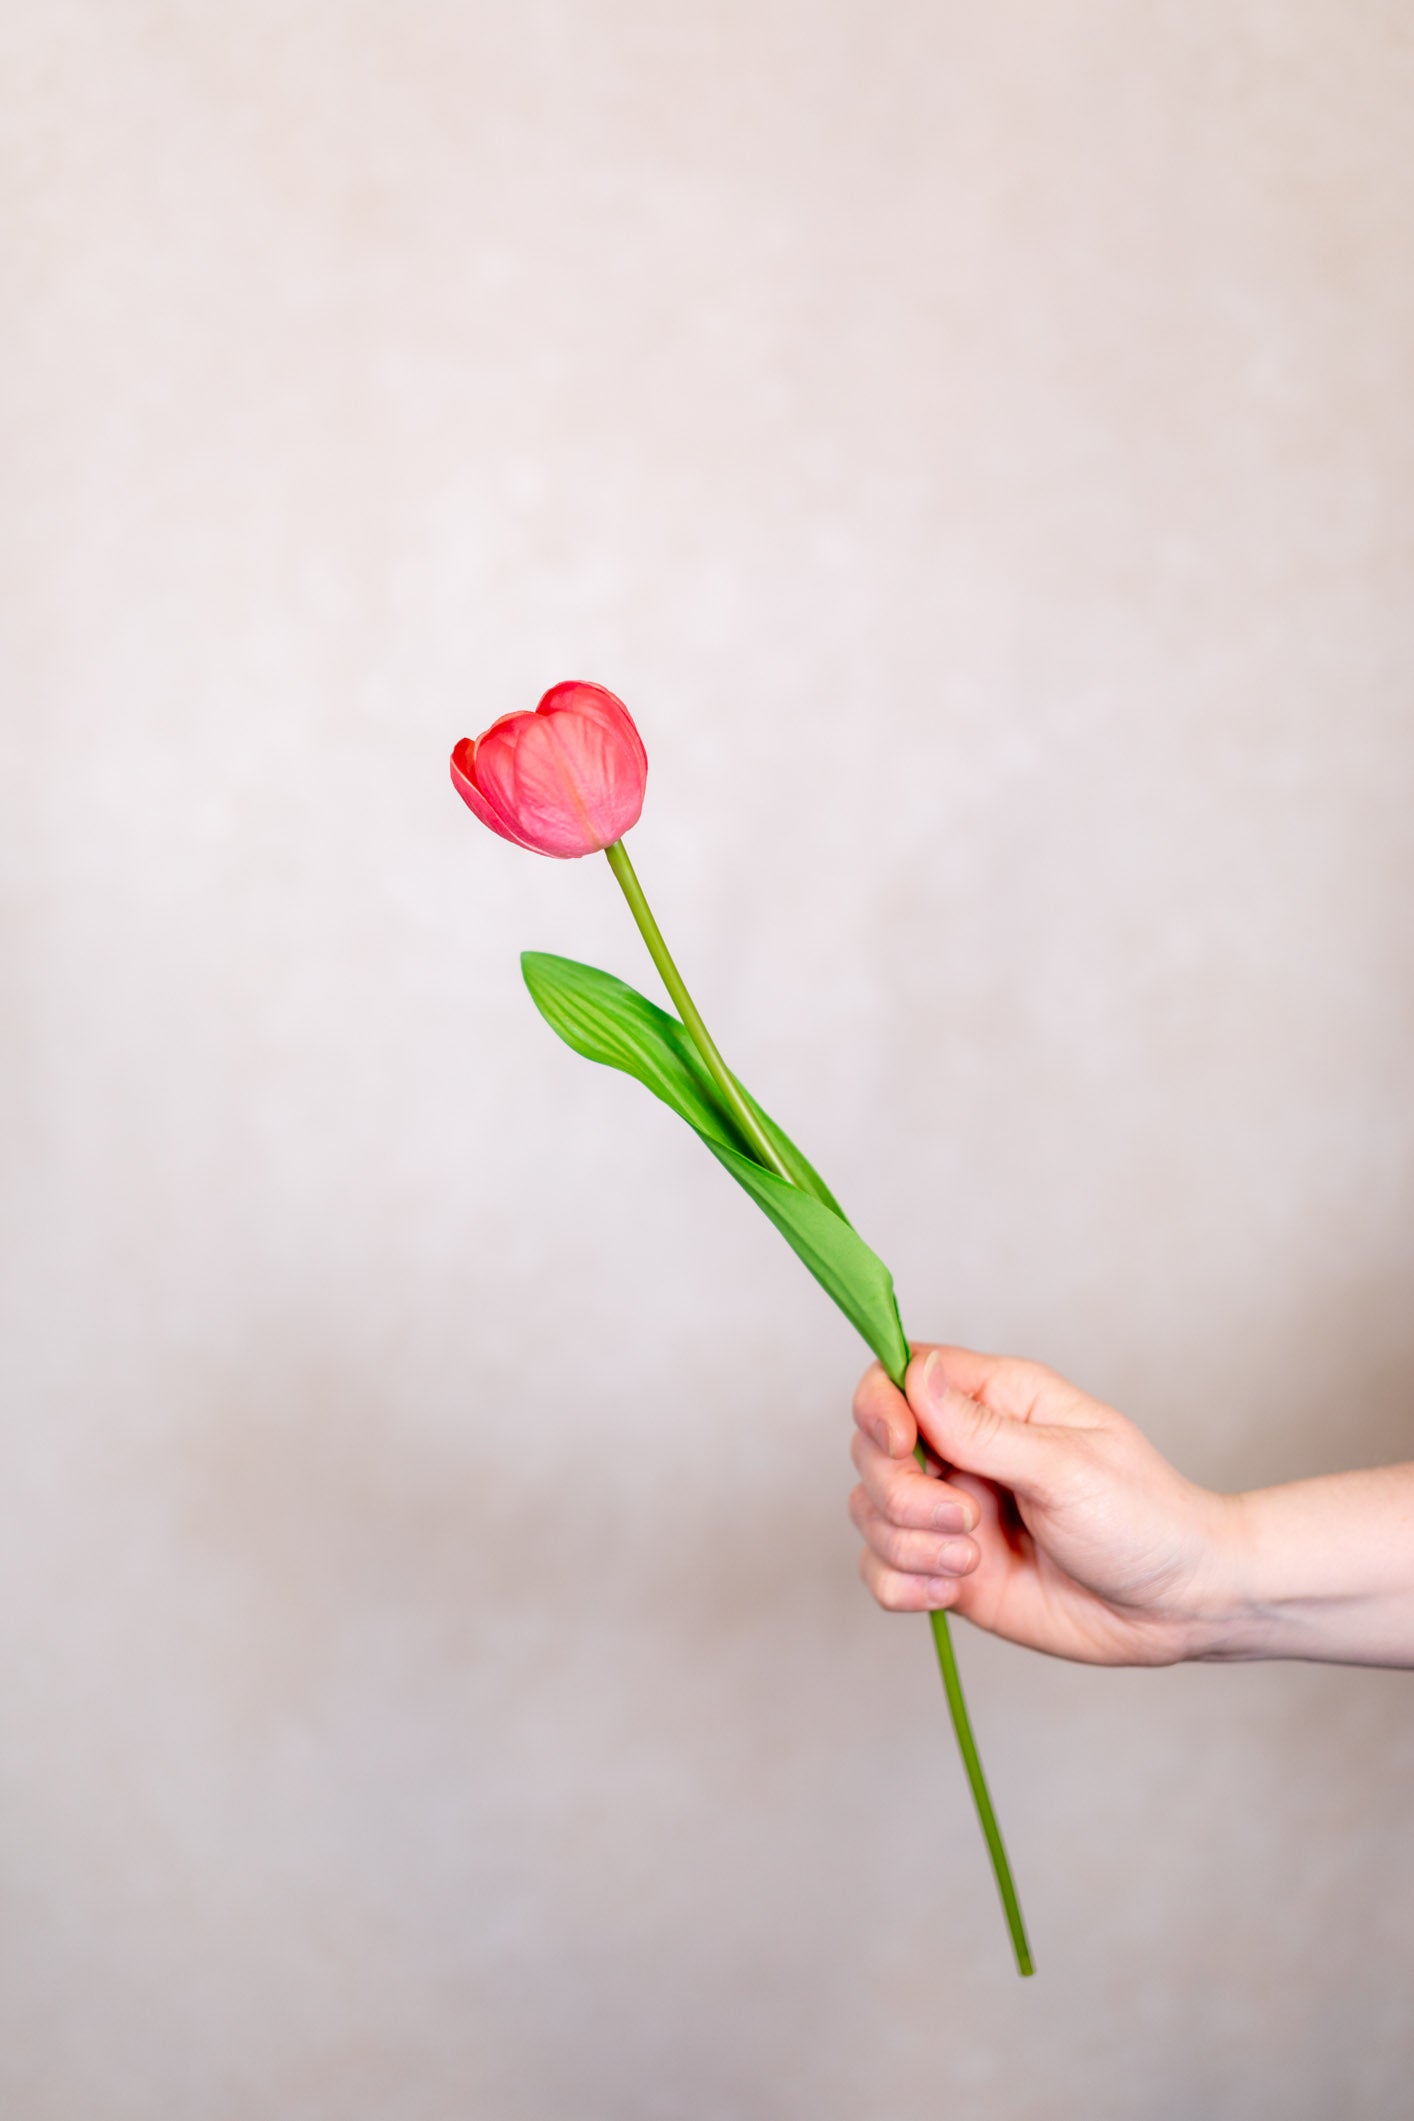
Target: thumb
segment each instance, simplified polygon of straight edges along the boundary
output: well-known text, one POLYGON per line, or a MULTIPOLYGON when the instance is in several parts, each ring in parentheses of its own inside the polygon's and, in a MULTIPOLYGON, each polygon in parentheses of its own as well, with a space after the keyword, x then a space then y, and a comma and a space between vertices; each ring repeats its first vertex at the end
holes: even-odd
POLYGON ((947 1381, 943 1356, 935 1349, 921 1362, 911 1364, 905 1381, 906 1395, 923 1437, 943 1463, 990 1479, 1024 1497, 1043 1502, 1054 1492, 1062 1445, 1056 1431, 989 1407, 955 1389, 947 1381))

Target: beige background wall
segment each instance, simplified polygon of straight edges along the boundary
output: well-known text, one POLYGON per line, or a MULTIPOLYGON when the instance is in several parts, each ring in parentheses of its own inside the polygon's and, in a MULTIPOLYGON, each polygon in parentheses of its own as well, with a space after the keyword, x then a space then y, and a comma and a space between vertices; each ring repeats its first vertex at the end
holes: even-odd
POLYGON ((870 2121, 1392 2117, 1407 2112, 1414 1898, 1414 1681, 1303 1668, 1091 1674, 965 1637, 961 1653, 1042 1968, 1016 1982, 919 1623, 886 1620, 859 1592, 844 1507, 849 1396, 863 1351, 749 1205, 659 1107, 555 1045, 518 985, 516 950, 533 943, 651 979, 603 864, 537 864, 476 829, 446 782, 449 745, 571 673, 610 682, 639 714, 653 762, 638 862, 729 1056, 819 1162, 897 1274, 910 1329, 1042 1355, 1127 1408, 1192 1475, 1233 1486, 1414 1451, 1414 601, 1414 44, 1407 10, 1372 0, 750 4, 7 0, 4 55, 5 1405, 0 1497, 0 2107, 17 2121, 870 2121))

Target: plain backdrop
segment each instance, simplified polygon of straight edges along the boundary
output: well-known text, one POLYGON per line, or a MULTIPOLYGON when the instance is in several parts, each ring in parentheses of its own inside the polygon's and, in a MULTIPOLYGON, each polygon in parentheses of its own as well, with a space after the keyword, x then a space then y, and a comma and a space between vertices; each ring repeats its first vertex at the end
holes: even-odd
POLYGON ((636 712, 653 762, 635 859, 719 1042, 894 1267, 910 1331, 1041 1356, 1124 1408, 1194 1478, 1231 1488, 1414 1454, 1414 126, 1410 14, 1381 0, 934 0, 884 7, 857 0, 5 0, 2 426, 4 1403, 0 1506, 0 2105, 19 2121, 1230 2121, 1402 2116, 1414 2057, 1414 1679, 1291 1666, 1108 1673, 1061 1666, 960 1630, 960 1656, 1040 1964, 1017 1981, 921 1622, 881 1616, 854 1578, 847 1407, 866 1353, 759 1215, 662 1107, 556 1044, 519 985, 518 949, 551 948, 654 983, 603 862, 538 862, 482 832, 450 790, 449 747, 568 675, 608 682, 636 712))

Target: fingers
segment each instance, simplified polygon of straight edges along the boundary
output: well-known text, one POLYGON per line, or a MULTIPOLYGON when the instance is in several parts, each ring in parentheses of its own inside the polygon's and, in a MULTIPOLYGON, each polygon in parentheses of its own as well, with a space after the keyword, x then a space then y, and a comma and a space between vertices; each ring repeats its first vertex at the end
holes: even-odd
POLYGON ((976 1499, 919 1467, 912 1453, 919 1436, 910 1405, 876 1364, 862 1380, 854 1401, 856 1430, 850 1451, 861 1481, 850 1497, 850 1516, 866 1541, 859 1568, 864 1581, 880 1605, 893 1612, 944 1610, 956 1601, 961 1577, 978 1567, 979 1551, 967 1534, 979 1519, 976 1499))
POLYGON ((958 1375, 979 1373, 954 1359, 959 1351, 934 1349, 913 1359, 906 1379, 909 1403, 924 1437, 941 1461, 1007 1486, 1020 1496, 1043 1503, 1050 1499, 1064 1476, 1067 1450, 1075 1450, 1074 1426, 1056 1426, 1038 1417, 1037 1408, 1050 1374, 1028 1364, 1002 1365, 987 1357, 972 1360, 994 1365, 978 1387, 989 1394, 985 1403, 956 1385, 958 1375))
POLYGON ((907 1529, 896 1525, 875 1508, 862 1485, 852 1492, 849 1503, 850 1517, 872 1551, 889 1570, 899 1574, 947 1579, 973 1571, 981 1558, 975 1541, 964 1535, 907 1529))
POLYGON ((855 1397, 852 1455, 862 1483, 850 1500, 851 1517, 866 1541, 859 1571, 876 1600, 890 1611, 944 1610, 956 1605, 975 1617, 997 1607, 999 1584, 1019 1567, 1010 1532, 1003 1536, 1000 1489, 1045 1512, 1074 1491, 1092 1457, 1092 1432, 1117 1418, 1041 1365, 950 1348, 916 1350, 901 1395, 877 1365, 866 1374, 855 1397), (939 1479, 919 1469, 912 1452, 920 1440, 945 1476, 939 1479))
POLYGON ((888 1457, 862 1429, 852 1439, 851 1455, 869 1502, 880 1517, 900 1528, 942 1534, 968 1532, 976 1525, 978 1513, 975 1499, 947 1480, 921 1471, 910 1450, 901 1458, 888 1457))
POLYGON ((917 1612, 946 1610, 956 1603, 962 1587, 960 1579, 923 1577, 901 1574, 888 1568, 870 1548, 866 1546, 861 1556, 859 1567, 861 1578, 879 1604, 890 1612, 917 1612))

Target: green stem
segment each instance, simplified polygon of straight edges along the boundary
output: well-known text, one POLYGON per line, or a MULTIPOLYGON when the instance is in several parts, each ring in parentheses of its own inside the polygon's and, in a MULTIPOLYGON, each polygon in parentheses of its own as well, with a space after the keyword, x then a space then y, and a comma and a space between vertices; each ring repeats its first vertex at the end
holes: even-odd
MULTIPOLYGON (((690 995, 653 916, 622 840, 604 850, 661 978, 741 1134, 759 1161, 788 1183, 795 1183, 733 1079, 690 995)), ((945 1612, 933 1612, 930 1617, 943 1684, 961 1756, 1001 1896, 1019 1973, 1027 1977, 1034 1969, 1015 1886, 971 1728, 945 1612)), ((909 1352, 899 1326, 899 1355, 888 1370, 901 1390, 909 1352)), ((925 1463, 920 1445, 918 1462, 925 1463)))
POLYGON ((944 1686, 959 1747, 1001 1897, 1019 1973, 1023 1978, 1035 1972, 1017 1892, 972 1731, 958 1671, 946 1613, 936 1610, 929 1615, 944 1686))
MULTIPOLYGON (((938 1610, 929 1615, 943 1685, 962 1761, 994 1872, 1014 1952, 1018 1973, 1024 1977, 1034 1974, 1034 1966, 1016 1888, 970 1722, 946 1613, 938 1610)), ((902 1392, 911 1352, 899 1324, 899 1353, 885 1366, 892 1382, 902 1392)), ((927 1461, 921 1441, 914 1449, 920 1468, 927 1470, 927 1461)))
POLYGON ((791 1184, 790 1172, 768 1139, 723 1060, 669 952, 621 839, 604 850, 656 967, 681 1018, 724 1099, 737 1126, 758 1161, 791 1184))

